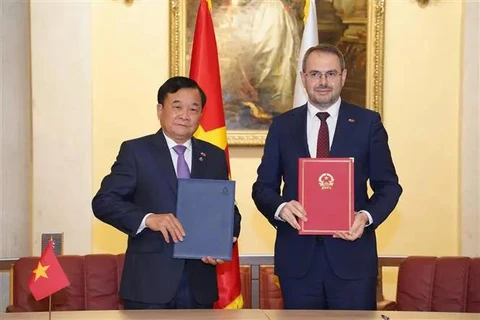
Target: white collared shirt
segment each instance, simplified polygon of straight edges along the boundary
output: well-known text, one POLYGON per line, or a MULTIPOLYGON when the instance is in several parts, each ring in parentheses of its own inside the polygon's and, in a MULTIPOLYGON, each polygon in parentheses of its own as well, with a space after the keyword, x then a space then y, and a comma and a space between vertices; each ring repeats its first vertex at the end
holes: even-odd
POLYGON ((316 116, 318 112, 328 112, 330 116, 326 119, 329 131, 329 149, 331 149, 337 122, 338 118, 339 110, 341 102, 341 98, 339 98, 334 104, 327 109, 322 111, 310 104, 310 102, 307 103, 307 140, 310 157, 315 158, 316 156, 318 134, 320 127, 321 123, 320 119, 316 116))
MULTIPOLYGON (((174 140, 169 137, 162 131, 162 132, 165 137, 170 153, 176 175, 177 175, 177 165, 178 155, 173 148, 177 145, 178 145, 174 140)), ((190 139, 184 143, 185 144, 181 144, 186 147, 185 154, 184 152, 184 157, 187 163, 190 172, 191 172, 192 164, 192 143, 191 139, 190 139)))

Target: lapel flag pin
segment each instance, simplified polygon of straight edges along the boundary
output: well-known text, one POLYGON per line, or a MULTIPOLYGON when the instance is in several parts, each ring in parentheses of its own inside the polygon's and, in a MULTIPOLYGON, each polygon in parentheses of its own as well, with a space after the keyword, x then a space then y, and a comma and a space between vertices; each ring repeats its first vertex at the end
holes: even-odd
POLYGON ((349 118, 348 121, 350 123, 354 123, 357 121, 355 119, 351 118, 349 118))

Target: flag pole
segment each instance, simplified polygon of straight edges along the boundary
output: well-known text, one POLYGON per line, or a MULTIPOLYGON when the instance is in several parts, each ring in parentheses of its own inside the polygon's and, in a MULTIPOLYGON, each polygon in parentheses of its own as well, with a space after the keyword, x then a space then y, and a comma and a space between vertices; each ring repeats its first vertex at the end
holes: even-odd
MULTIPOLYGON (((51 320, 51 316, 52 302, 52 294, 50 294, 49 297, 49 320, 51 320)), ((50 240, 49 240, 52 244, 52 248, 54 244, 54 243, 52 234, 51 236, 50 234, 50 240)))
POLYGON ((49 320, 51 320, 52 302, 52 294, 70 285, 69 281, 58 260, 53 251, 53 243, 49 241, 41 256, 35 269, 33 270, 29 280, 28 285, 32 294, 36 301, 43 300, 48 297, 49 299, 48 305, 49 313, 49 320))
POLYGON ((49 313, 49 320, 51 320, 51 316, 52 302, 52 295, 49 295, 49 305, 48 309, 49 313))

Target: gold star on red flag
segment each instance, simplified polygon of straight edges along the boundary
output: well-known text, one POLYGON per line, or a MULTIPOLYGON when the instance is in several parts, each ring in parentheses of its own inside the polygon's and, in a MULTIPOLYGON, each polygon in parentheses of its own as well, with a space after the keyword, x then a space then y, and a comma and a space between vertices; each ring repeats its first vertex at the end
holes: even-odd
POLYGON ((31 274, 28 284, 34 298, 38 301, 70 285, 65 273, 62 268, 53 251, 53 241, 50 240, 42 254, 36 267, 31 274))
POLYGON ((42 266, 41 262, 39 262, 37 267, 34 271, 33 269, 33 273, 35 273, 35 280, 33 281, 36 281, 41 277, 47 278, 48 280, 48 276, 46 272, 50 266, 51 265, 42 266))

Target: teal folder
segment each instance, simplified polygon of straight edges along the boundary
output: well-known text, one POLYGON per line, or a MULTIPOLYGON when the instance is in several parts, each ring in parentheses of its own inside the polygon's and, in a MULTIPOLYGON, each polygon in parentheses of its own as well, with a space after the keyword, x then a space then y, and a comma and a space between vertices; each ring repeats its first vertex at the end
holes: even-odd
POLYGON ((176 216, 182 225, 186 234, 184 240, 174 244, 173 258, 200 259, 207 256, 227 261, 231 260, 233 242, 232 244, 233 236, 235 182, 228 180, 190 179, 179 179, 178 184, 176 216))

